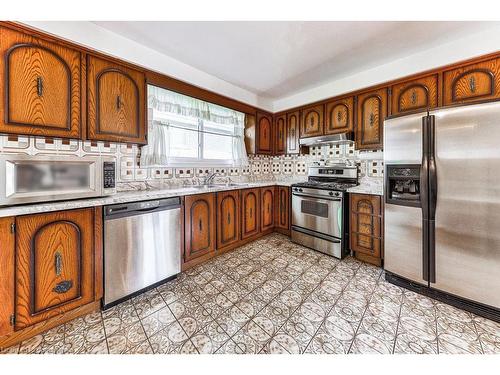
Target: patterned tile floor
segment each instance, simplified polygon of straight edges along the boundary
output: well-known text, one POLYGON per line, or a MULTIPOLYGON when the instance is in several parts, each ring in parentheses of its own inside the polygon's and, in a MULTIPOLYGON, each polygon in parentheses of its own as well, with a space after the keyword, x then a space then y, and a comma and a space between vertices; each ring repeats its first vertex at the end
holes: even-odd
POLYGON ((272 234, 179 275, 177 279, 106 311, 93 313, 39 335, 5 351, 11 353, 429 353, 500 353, 500 324, 496 323, 392 285, 384 280, 382 270, 348 257, 341 261, 292 243, 284 236, 272 234))

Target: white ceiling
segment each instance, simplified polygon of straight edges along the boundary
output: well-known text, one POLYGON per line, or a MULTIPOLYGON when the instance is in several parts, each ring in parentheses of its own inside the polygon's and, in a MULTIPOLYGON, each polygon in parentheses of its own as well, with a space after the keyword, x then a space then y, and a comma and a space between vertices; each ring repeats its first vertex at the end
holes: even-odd
POLYGON ((490 28, 500 26, 499 22, 324 22, 259 22, 255 21, 241 22, 204 22, 100 21, 94 23, 98 25, 232 84, 252 92, 261 97, 274 100, 399 59, 490 28))

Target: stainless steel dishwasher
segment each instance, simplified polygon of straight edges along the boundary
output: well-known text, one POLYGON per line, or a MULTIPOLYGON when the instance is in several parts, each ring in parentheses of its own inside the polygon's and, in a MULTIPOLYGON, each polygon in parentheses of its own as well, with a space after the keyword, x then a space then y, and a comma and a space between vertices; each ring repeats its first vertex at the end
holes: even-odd
POLYGON ((181 201, 179 197, 129 203, 106 206, 104 212, 104 308, 110 307, 125 299, 177 275, 181 270, 181 201))

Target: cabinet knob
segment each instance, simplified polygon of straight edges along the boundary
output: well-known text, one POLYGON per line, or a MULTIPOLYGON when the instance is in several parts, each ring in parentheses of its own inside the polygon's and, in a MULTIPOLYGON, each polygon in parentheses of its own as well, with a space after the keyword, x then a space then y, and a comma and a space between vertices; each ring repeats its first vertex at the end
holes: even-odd
POLYGON ((203 230, 202 221, 203 220, 199 219, 199 231, 201 232, 203 230))
POLYGON ((118 95, 116 101, 116 106, 117 110, 120 110, 121 106, 121 99, 120 95, 118 95))

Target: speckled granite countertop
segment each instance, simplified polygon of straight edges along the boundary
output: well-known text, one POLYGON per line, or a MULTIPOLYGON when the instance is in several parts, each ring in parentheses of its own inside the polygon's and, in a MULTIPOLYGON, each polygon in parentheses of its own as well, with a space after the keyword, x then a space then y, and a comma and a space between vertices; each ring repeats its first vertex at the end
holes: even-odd
POLYGON ((358 186, 348 189, 348 193, 356 193, 367 194, 378 195, 383 196, 383 178, 362 178, 359 182, 358 186))
POLYGON ((54 202, 39 203, 26 205, 10 206, 0 208, 0 217, 14 216, 64 210, 100 206, 121 203, 166 198, 176 196, 181 196, 232 190, 269 186, 290 186, 294 183, 299 182, 298 180, 285 180, 283 181, 269 181, 241 183, 235 186, 218 186, 210 188, 201 188, 190 186, 174 188, 143 190, 135 190, 117 193, 111 196, 96 198, 54 202))

